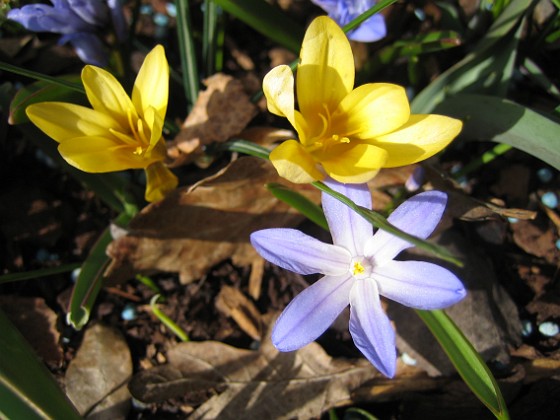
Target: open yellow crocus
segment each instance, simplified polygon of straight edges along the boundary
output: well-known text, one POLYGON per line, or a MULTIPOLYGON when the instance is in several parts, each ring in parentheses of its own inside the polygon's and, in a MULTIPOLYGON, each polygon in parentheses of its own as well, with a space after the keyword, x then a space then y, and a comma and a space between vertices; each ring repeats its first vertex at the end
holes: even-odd
POLYGON ((364 183, 374 177, 380 168, 403 166, 427 159, 442 149, 458 135, 462 126, 461 121, 446 116, 411 114, 404 87, 386 83, 370 83, 354 88, 355 69, 352 51, 347 37, 337 24, 328 17, 322 16, 313 20, 306 32, 302 45, 296 77, 297 100, 300 110, 295 110, 294 85, 294 75, 287 65, 276 66, 264 77, 263 86, 269 111, 277 115, 286 117, 298 133, 299 140, 287 140, 274 149, 269 158, 281 176, 295 183, 305 183, 324 179, 327 175, 341 183, 364 183))
POLYGON ((147 180, 145 197, 148 202, 160 201, 166 193, 177 187, 178 180, 163 163, 166 156, 166 148, 162 132, 168 100, 169 68, 163 47, 158 45, 147 56, 135 80, 131 99, 115 77, 103 69, 89 65, 84 67, 81 77, 91 108, 69 103, 57 102, 46 102, 30 105, 26 110, 29 119, 41 130, 59 143, 58 149, 63 158, 71 165, 83 171, 95 173, 118 171, 128 169, 145 169, 147 180))

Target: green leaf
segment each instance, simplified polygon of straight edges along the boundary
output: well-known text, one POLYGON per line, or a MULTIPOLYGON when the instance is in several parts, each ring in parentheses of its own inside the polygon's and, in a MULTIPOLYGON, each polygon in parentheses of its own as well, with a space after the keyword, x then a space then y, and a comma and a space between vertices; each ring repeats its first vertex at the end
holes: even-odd
POLYGON ((398 58, 409 57, 414 57, 423 54, 434 52, 459 46, 461 43, 459 35, 453 31, 439 31, 424 35, 420 35, 408 40, 399 40, 388 46, 380 50, 375 56, 372 64, 375 69, 393 62, 398 58))
POLYGON ((46 75, 19 67, 0 61, 0 70, 4 70, 6 71, 33 79, 52 83, 59 86, 68 88, 74 90, 79 93, 85 94, 85 90, 81 82, 77 84, 76 83, 72 83, 64 79, 46 75))
POLYGON ((18 273, 11 273, 0 276, 0 284, 17 281, 20 281, 44 277, 56 274, 64 273, 72 271, 77 268, 79 268, 81 264, 77 263, 72 263, 59 266, 18 273))
POLYGON ((197 60, 193 34, 193 27, 191 21, 188 0, 176 0, 177 10, 177 31, 179 43, 179 49, 181 61, 183 84, 185 91, 185 95, 191 110, 197 98, 199 91, 199 81, 197 60))
POLYGON ((496 380, 478 353, 456 325, 442 310, 435 310, 429 311, 417 310, 416 312, 428 327, 442 347, 464 381, 483 404, 487 406, 498 419, 509 419, 507 408, 496 380))
POLYGON ((43 363, 39 360, 29 345, 0 309, 0 402, 0 418, 11 419, 57 419, 80 420, 80 416, 43 363))
POLYGON ((294 52, 299 52, 304 34, 304 29, 278 8, 274 7, 263 0, 215 0, 215 3, 222 7, 226 11, 244 22, 270 39, 294 52))
MULTIPOLYGON (((86 105, 87 101, 85 94, 61 85, 55 84, 50 81, 37 81, 26 86, 18 91, 10 104, 9 119, 9 124, 19 124, 29 122, 25 110, 29 105, 40 102, 53 101, 68 102, 86 105)), ((69 75, 58 78, 61 80, 76 84, 81 84, 80 76, 76 75, 69 75)))
POLYGON ((447 99, 435 109, 436 112, 440 111, 464 121, 464 126, 461 136, 468 139, 505 143, 536 157, 560 170, 560 144, 557 139, 560 131, 560 124, 555 121, 511 101, 491 96, 467 94, 459 94, 447 99))
POLYGON ((328 230, 328 224, 321 208, 306 197, 282 184, 274 183, 268 183, 266 187, 274 196, 292 207, 323 229, 328 230))
POLYGON ((457 93, 483 93, 504 96, 511 78, 521 27, 520 23, 529 5, 532 0, 513 0, 496 20, 488 32, 471 53, 443 73, 415 97, 411 104, 412 113, 429 113, 449 95, 457 93))
MULTIPOLYGON (((106 248, 112 240, 110 229, 106 228, 93 247, 82 267, 72 293, 67 321, 74 329, 79 330, 87 324, 91 311, 104 280, 103 274, 109 262, 109 258, 106 254, 106 248)), ((115 224, 123 227, 127 225, 133 217, 130 213, 122 212, 115 221, 115 224)))

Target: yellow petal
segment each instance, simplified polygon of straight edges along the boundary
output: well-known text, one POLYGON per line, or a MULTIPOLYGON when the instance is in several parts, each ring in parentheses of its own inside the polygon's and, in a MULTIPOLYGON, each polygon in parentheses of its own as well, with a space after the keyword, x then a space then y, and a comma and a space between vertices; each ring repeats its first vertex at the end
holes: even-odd
POLYGON ((370 144, 359 143, 352 145, 341 145, 336 147, 341 148, 341 153, 335 154, 335 157, 323 161, 322 164, 325 171, 330 177, 341 183, 365 183, 372 179, 384 165, 387 158, 387 154, 384 150, 370 144))
POLYGON ((122 132, 128 132, 130 127, 129 118, 130 115, 134 120, 138 117, 131 100, 115 77, 108 72, 100 68, 90 65, 86 65, 82 71, 82 79, 86 92, 88 98, 92 106, 97 111, 109 115, 119 123, 122 132))
POLYGON ((177 187, 178 183, 178 178, 161 162, 156 162, 145 168, 147 182, 145 196, 146 201, 151 202, 161 201, 166 195, 177 187))
POLYGON ((313 159, 305 150, 300 143, 294 140, 287 140, 275 148, 270 154, 270 160, 280 176, 294 183, 309 183, 314 181, 323 179, 324 175, 318 170, 316 162, 313 159))
POLYGON ((374 144, 384 149, 388 152, 388 159, 383 167, 395 167, 402 166, 418 162, 427 159, 443 149, 460 133, 462 126, 462 122, 456 119, 444 116, 431 114, 425 115, 417 114, 413 114, 405 125, 398 130, 380 137, 374 138, 374 144))
POLYGON ((410 115, 410 106, 404 88, 398 85, 382 83, 362 85, 354 90, 342 100, 339 106, 333 115, 331 123, 331 131, 339 135, 364 139, 368 139, 394 131, 407 122, 410 115))
POLYGON ((164 49, 161 45, 157 45, 146 57, 144 62, 136 78, 132 94, 132 101, 139 114, 143 115, 148 107, 153 107, 157 112, 161 120, 164 121, 168 102, 169 78, 169 68, 164 49))
POLYGON ((114 119, 107 115, 85 107, 69 103, 55 102, 44 102, 31 105, 26 108, 26 114, 32 122, 46 134, 58 142, 61 142, 75 137, 107 135, 111 128, 115 129, 119 127, 114 119))
POLYGON ((294 115, 294 80, 292 71, 289 66, 283 65, 279 65, 268 72, 263 79, 263 91, 267 101, 267 105, 269 112, 282 117, 286 117, 293 126, 295 126, 294 115))
POLYGON ((147 150, 149 153, 162 139, 162 133, 164 121, 153 107, 149 107, 146 109, 144 121, 150 130, 149 146, 147 150))
POLYGON ((325 107, 332 113, 338 104, 353 88, 355 75, 354 60, 350 44, 346 36, 339 26, 331 19, 324 15, 313 20, 305 34, 300 55, 300 62, 297 72, 297 92, 299 108, 306 119, 325 111, 325 107))
POLYGON ((58 150, 64 159, 71 165, 83 171, 94 173, 118 171, 128 169, 144 168, 155 161, 152 159, 147 159, 139 155, 134 153, 134 147, 124 145, 119 141, 104 137, 96 136, 90 136, 86 137, 79 137, 67 140, 59 144, 58 150))

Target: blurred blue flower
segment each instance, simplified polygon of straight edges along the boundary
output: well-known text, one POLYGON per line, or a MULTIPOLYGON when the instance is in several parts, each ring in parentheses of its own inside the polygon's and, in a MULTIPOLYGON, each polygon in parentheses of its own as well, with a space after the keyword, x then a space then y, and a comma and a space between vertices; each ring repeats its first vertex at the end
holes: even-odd
POLYGON ((126 25, 119 0, 51 0, 52 6, 44 4, 31 4, 9 11, 7 17, 19 23, 28 30, 35 32, 48 32, 62 34, 58 44, 71 43, 80 59, 86 63, 98 66, 105 66, 108 60, 106 47, 100 37, 101 29, 108 25, 113 25, 118 40, 123 40, 126 35, 126 25))
MULTIPOLYGON (((349 23, 354 19, 374 6, 377 2, 373 0, 310 0, 314 3, 326 11, 330 17, 338 23, 342 27, 349 23)), ((378 13, 365 21, 357 28, 347 33, 349 39, 354 41, 363 42, 374 42, 386 36, 386 27, 383 15, 378 13)))

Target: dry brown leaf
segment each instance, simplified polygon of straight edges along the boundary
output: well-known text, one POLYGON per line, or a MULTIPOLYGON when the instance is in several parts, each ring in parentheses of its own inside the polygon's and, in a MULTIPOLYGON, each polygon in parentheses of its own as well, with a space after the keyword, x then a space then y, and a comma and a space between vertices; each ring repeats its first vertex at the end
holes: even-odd
MULTIPOLYGON (((136 273, 155 270, 180 273, 181 282, 186 283, 204 275, 209 268, 227 258, 232 258, 236 265, 249 265, 258 256, 248 241, 250 233, 263 228, 296 226, 303 218, 297 212, 275 198, 264 188, 267 182, 283 182, 270 163, 261 159, 246 157, 235 161, 219 173, 189 188, 178 189, 161 202, 147 206, 130 224, 130 234, 113 241, 106 251, 113 261, 106 274, 112 281, 121 281, 133 277, 136 273)), ((319 202, 319 192, 310 185, 289 185, 315 202, 319 202)))
POLYGON ((107 418, 116 419, 125 418, 129 409, 130 394, 127 388, 127 384, 132 374, 132 359, 126 342, 122 336, 117 330, 98 324, 90 327, 86 332, 82 343, 75 358, 71 362, 66 372, 65 381, 68 396, 83 417, 87 414, 87 418, 107 418))
POLYGON ((216 299, 215 306, 224 315, 232 318, 245 333, 255 340, 259 340, 262 334, 261 323, 261 314, 252 302, 237 288, 225 285, 221 289, 216 299))
POLYGON ((516 223, 510 225, 513 235, 514 242, 522 249, 526 252, 532 255, 543 258, 549 263, 556 264, 559 259, 559 254, 555 244, 556 239, 554 231, 550 228, 545 220, 538 219, 533 221, 520 220, 516 223))
POLYGON ((449 200, 446 213, 452 217, 468 221, 478 221, 494 219, 500 217, 512 217, 521 220, 531 220, 536 218, 537 213, 533 211, 514 208, 505 208, 504 206, 489 202, 485 202, 474 198, 466 194, 460 189, 455 186, 455 182, 444 174, 431 167, 426 167, 426 177, 434 189, 445 191, 448 195, 449 200))
POLYGON ((205 145, 215 142, 223 142, 240 133, 257 113, 257 109, 243 89, 242 83, 230 76, 218 73, 203 81, 208 88, 200 93, 192 111, 186 119, 179 133, 174 140, 173 144, 168 151, 169 155, 174 161, 170 166, 179 166, 191 162, 205 145))
POLYGON ((137 374, 130 383, 130 390, 136 398, 145 401, 160 401, 195 391, 214 391, 214 395, 194 411, 190 418, 195 419, 209 418, 238 419, 241 412, 245 418, 314 418, 332 407, 351 402, 351 392, 369 379, 380 378, 380 374, 364 359, 354 360, 338 360, 332 358, 315 342, 295 352, 279 353, 267 338, 262 344, 260 351, 243 350, 215 341, 181 343, 168 352, 169 364, 137 374))
POLYGON ((64 359, 63 351, 59 344, 60 334, 57 328, 57 316, 55 312, 46 305, 44 298, 34 297, 8 296, 0 296, 0 307, 21 333, 44 362, 54 367, 60 367, 64 359))

